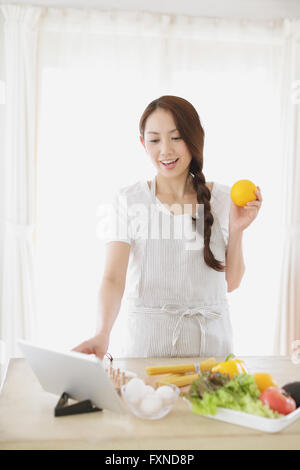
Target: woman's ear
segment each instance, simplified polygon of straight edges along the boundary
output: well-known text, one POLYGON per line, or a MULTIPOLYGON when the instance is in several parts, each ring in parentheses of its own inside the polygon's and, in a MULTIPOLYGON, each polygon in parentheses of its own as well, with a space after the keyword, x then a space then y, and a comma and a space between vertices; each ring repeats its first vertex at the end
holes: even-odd
POLYGON ((143 138, 140 134, 140 140, 143 146, 145 147, 144 140, 143 142, 143 138))

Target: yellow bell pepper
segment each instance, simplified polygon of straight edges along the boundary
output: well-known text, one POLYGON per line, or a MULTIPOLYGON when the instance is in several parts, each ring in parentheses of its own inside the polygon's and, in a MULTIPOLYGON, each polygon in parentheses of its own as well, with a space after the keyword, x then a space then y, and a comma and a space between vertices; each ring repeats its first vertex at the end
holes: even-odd
POLYGON ((230 358, 235 356, 232 354, 226 357, 224 362, 219 363, 210 370, 213 372, 218 372, 220 373, 229 375, 230 379, 232 379, 235 374, 249 373, 248 372, 248 371, 244 362, 244 361, 237 359, 232 359, 230 358))

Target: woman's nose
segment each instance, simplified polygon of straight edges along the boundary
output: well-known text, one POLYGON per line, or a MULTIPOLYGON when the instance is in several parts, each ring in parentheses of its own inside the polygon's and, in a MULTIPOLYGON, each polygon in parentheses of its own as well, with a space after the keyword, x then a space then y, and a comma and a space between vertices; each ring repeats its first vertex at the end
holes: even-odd
POLYGON ((170 153, 172 153, 172 143, 169 141, 162 141, 161 146, 161 153, 162 155, 166 155, 170 153))

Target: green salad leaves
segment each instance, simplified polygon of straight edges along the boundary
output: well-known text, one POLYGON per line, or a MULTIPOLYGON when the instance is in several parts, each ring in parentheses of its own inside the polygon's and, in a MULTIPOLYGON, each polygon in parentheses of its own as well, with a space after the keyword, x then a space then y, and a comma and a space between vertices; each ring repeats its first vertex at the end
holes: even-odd
POLYGON ((272 410, 268 406, 263 404, 259 399, 260 393, 253 376, 249 374, 242 374, 236 375, 231 379, 226 375, 219 373, 213 373, 209 371, 203 371, 199 377, 192 384, 189 391, 185 396, 190 401, 192 408, 192 412, 202 415, 215 415, 218 407, 227 408, 269 418, 278 418, 283 416, 277 412, 272 410))

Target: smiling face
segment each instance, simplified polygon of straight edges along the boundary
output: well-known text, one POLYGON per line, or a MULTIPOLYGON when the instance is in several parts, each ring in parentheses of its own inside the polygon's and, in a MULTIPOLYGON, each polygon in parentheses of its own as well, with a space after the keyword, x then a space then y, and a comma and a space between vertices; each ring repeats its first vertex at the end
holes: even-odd
POLYGON ((192 157, 190 152, 187 146, 176 127, 172 113, 162 109, 157 109, 148 117, 145 125, 144 140, 141 136, 140 139, 158 172, 165 177, 177 177, 182 174, 189 172, 189 167, 192 157), (177 160, 177 162, 167 166, 165 163, 177 160))

